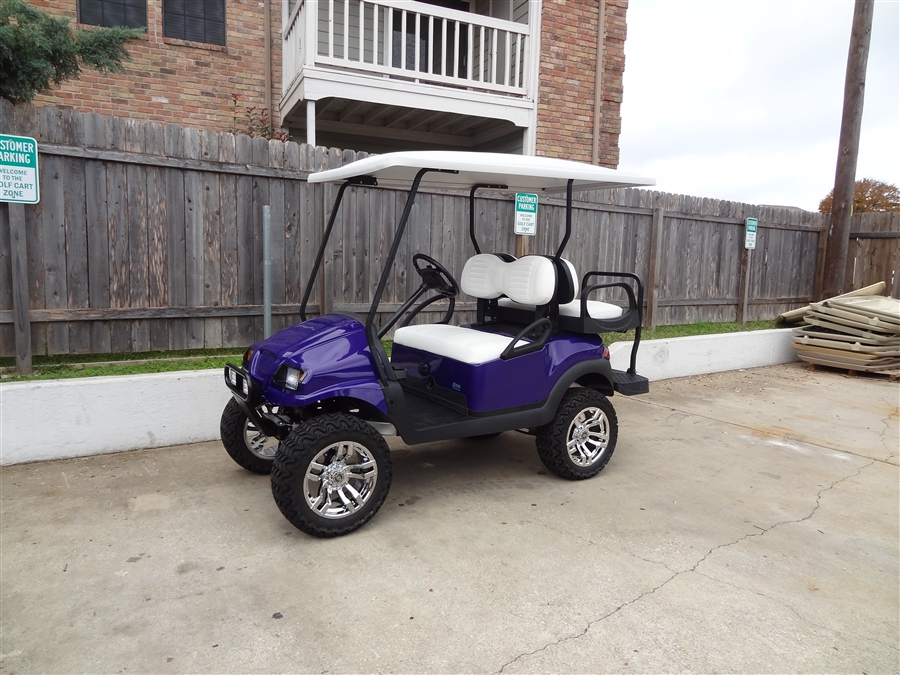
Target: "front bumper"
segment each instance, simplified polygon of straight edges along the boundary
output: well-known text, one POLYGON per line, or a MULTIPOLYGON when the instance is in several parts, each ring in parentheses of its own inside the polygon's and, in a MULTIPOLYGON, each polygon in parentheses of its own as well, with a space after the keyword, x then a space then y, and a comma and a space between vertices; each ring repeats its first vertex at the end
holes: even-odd
POLYGON ((246 370, 228 363, 224 369, 224 377, 226 385, 248 419, 267 436, 283 439, 290 430, 290 426, 274 421, 259 407, 265 403, 262 397, 260 388, 246 370))
MULTIPOLYGON (((224 374, 225 384, 237 399, 245 403, 250 404, 259 400, 259 388, 246 370, 232 364, 227 364, 224 369, 224 374)), ((255 404, 251 407, 256 407, 255 404)))

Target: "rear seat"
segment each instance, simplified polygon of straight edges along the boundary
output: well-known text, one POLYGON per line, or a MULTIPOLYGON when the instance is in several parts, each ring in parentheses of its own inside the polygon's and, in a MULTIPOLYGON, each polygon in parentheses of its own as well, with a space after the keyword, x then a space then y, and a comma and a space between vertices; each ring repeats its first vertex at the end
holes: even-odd
MULTIPOLYGON (((460 287, 466 293, 482 300, 490 300, 506 296, 513 301, 525 306, 545 305, 551 301, 556 291, 556 274, 553 263, 550 259, 539 256, 527 256, 509 263, 494 254, 478 254, 467 261, 460 280, 460 287)), ((440 324, 428 324, 398 328, 395 332, 394 343, 455 359, 472 365, 498 359, 511 341, 510 337, 470 328, 440 324)), ((524 340, 518 342, 517 347, 527 344, 524 340)))
MULTIPOLYGON (((621 317, 623 313, 623 309, 617 305, 600 301, 592 301, 590 299, 587 303, 587 309, 588 315, 592 318, 600 320, 607 320, 621 317)), ((581 305, 580 300, 576 300, 559 306, 559 310, 560 316, 579 318, 581 315, 581 305)), ((536 311, 536 306, 532 305, 525 305, 511 301, 507 298, 501 298, 498 302, 501 307, 519 309, 523 309, 532 312, 536 311)))
MULTIPOLYGON (((575 318, 581 318, 580 284, 579 277, 572 263, 565 259, 561 259, 569 271, 570 282, 574 288, 571 301, 559 305, 559 312, 560 316, 575 318)), ((587 305, 587 313, 592 319, 605 320, 615 319, 622 316, 624 310, 617 305, 600 301, 588 300, 587 305)), ((516 302, 512 297, 498 299, 499 306, 505 308, 523 310, 530 312, 535 312, 538 304, 516 302)))

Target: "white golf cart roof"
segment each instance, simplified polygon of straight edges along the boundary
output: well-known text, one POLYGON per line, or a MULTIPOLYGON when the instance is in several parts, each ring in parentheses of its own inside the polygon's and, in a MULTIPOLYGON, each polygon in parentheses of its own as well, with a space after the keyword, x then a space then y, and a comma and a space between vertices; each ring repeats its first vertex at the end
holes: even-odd
POLYGON ((645 186, 655 185, 655 179, 573 161, 544 157, 507 154, 453 151, 411 151, 384 154, 368 157, 338 168, 309 174, 310 183, 341 182, 360 176, 374 177, 382 187, 410 187, 419 169, 426 168, 453 171, 458 173, 429 172, 425 174, 420 184, 422 188, 468 189, 477 184, 503 185, 510 191, 565 192, 569 179, 574 180, 573 188, 581 190, 645 186))

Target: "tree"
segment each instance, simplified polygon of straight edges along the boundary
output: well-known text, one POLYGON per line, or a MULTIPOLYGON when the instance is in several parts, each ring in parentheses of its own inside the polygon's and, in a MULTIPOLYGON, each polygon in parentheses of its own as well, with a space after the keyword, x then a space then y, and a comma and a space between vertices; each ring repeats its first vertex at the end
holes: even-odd
MULTIPOLYGON (((868 212, 900 211, 900 189, 895 185, 872 179, 867 178, 855 181, 853 200, 853 213, 868 212)), ((834 190, 832 189, 819 205, 819 212, 827 214, 831 212, 834 190)))
POLYGON ((131 59, 125 46, 130 41, 143 35, 143 30, 120 27, 73 31, 65 17, 52 17, 18 0, 0 0, 0 95, 15 104, 30 101, 38 94, 45 92, 67 80, 79 77, 83 65, 104 73, 124 71, 122 63, 131 59))

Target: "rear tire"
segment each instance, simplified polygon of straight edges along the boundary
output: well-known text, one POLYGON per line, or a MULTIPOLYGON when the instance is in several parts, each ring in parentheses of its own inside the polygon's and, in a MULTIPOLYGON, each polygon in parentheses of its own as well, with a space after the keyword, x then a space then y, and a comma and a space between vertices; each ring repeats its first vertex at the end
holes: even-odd
POLYGON ((617 439, 617 418, 613 406, 605 396, 593 390, 585 388, 570 388, 564 395, 554 418, 550 423, 537 429, 537 448, 540 459, 549 470, 562 477, 571 480, 580 480, 593 477, 605 467, 614 452, 617 439))
POLYGON ((232 398, 225 407, 220 422, 220 437, 227 452, 236 463, 245 469, 258 474, 265 475, 271 472, 278 443, 278 439, 267 436, 250 421, 236 400, 232 398))
POLYGON ((321 416, 296 426, 281 444, 275 458, 271 479, 273 496, 278 507, 289 522, 305 533, 319 537, 334 537, 350 533, 367 523, 384 503, 390 487, 392 472, 389 448, 383 437, 370 425, 352 415, 338 413, 321 416))

